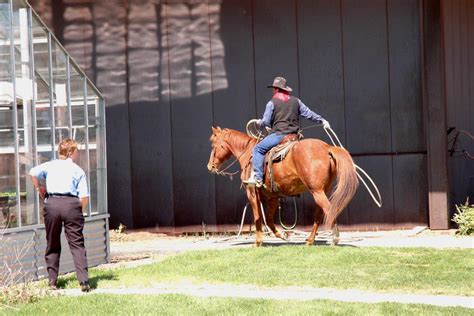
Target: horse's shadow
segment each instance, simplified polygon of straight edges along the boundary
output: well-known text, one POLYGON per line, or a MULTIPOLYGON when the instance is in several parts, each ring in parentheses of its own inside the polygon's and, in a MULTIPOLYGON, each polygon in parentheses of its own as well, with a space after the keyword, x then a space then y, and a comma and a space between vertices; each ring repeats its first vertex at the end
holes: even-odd
MULTIPOLYGON (((276 241, 264 241, 262 245, 262 247, 271 247, 292 246, 306 246, 306 242, 304 241, 289 241, 280 240, 276 241)), ((255 240, 250 239, 248 240, 235 242, 230 246, 238 246, 253 245, 255 242, 255 240)), ((331 242, 329 241, 320 240, 316 240, 313 245, 313 246, 317 246, 332 247, 331 242)), ((338 247, 352 247, 357 248, 357 246, 341 242, 336 245, 338 247)))

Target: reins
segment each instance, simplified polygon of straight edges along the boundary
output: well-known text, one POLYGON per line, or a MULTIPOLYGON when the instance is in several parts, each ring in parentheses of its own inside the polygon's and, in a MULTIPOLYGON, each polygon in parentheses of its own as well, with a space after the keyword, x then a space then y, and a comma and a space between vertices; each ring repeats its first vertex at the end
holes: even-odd
POLYGON ((238 160, 236 157, 233 162, 232 162, 227 166, 223 169, 221 170, 215 169, 214 173, 221 176, 227 176, 232 180, 234 175, 236 175, 241 170, 238 170, 234 172, 226 172, 227 168, 228 169, 238 161, 238 160))
MULTIPOLYGON (((239 161, 242 156, 246 153, 247 149, 248 146, 251 140, 249 140, 243 149, 241 154, 237 157, 228 165, 224 168, 225 169, 219 170, 216 166, 214 173, 218 175, 225 176, 227 176, 231 179, 229 180, 233 180, 233 176, 240 172, 240 170, 238 170, 234 172, 227 172, 228 169, 238 161, 239 161)), ((213 159, 215 155, 215 150, 213 150, 213 159)), ((221 140, 220 140, 221 142, 223 141, 221 140)), ((244 170, 244 169, 245 168, 241 169, 244 170)))

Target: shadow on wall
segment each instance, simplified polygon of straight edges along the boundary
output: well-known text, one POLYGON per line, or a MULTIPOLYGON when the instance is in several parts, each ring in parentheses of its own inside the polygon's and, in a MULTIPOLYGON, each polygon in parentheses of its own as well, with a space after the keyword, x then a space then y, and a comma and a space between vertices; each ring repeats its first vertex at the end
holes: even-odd
MULTIPOLYGON (((176 183, 172 173, 173 165, 168 162, 169 155, 180 153, 180 145, 175 148, 171 148, 171 142, 184 144, 180 139, 188 132, 173 133, 172 120, 195 117, 203 111, 205 119, 199 123, 208 127, 212 121, 210 107, 211 93, 228 90, 229 80, 224 61, 225 51, 221 33, 222 0, 106 0, 30 0, 32 5, 55 32, 65 47, 101 91, 105 99, 107 123, 108 208, 112 216, 111 225, 122 223, 133 228, 135 222, 151 222, 160 224, 173 224, 173 187, 176 183), (162 206, 159 213, 153 205, 145 199, 151 189, 163 184, 171 191, 153 189, 152 193, 162 206), (143 185, 133 187, 135 181, 144 173, 154 180, 143 185), (134 219, 135 214, 146 214, 147 219, 134 219), (149 139, 160 146, 150 147, 149 139), (148 164, 153 159, 153 168, 148 164), (162 200, 171 201, 165 204, 162 200)), ((203 145, 188 147, 197 167, 196 161, 207 160, 209 154, 207 150, 208 129, 205 137, 193 131, 193 138, 203 145)), ((201 173, 208 171, 199 167, 190 169, 188 177, 202 178, 201 173)), ((206 186, 200 185, 197 195, 207 194, 206 186)))
MULTIPOLYGON (((205 2, 193 0, 160 1, 146 0, 131 0, 124 2, 119 0, 101 1, 72 1, 62 1, 58 10, 62 17, 62 30, 55 30, 67 50, 94 81, 104 94, 107 106, 123 104, 128 102, 157 101, 168 98, 177 99, 188 98, 227 88, 228 84, 224 62, 224 47, 220 35, 220 24, 221 0, 205 2), (130 93, 127 100, 127 82, 130 93)), ((49 25, 56 19, 51 17, 50 1, 44 0, 30 1, 49 25)))

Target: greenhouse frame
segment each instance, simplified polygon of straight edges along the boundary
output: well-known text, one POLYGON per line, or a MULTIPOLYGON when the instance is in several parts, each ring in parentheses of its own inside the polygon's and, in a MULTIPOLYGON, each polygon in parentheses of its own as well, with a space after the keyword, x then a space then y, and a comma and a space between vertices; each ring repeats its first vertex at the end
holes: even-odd
MULTIPOLYGON (((102 95, 41 20, 26 1, 16 0, 0 0, 0 208, 0 253, 1 259, 0 278, 8 268, 20 272, 17 277, 38 279, 46 274, 44 255, 46 240, 42 213, 43 203, 28 177, 29 170, 34 166, 57 157, 57 145, 64 139, 71 138, 77 141, 79 148, 78 164, 86 173, 90 192, 89 205, 84 211, 86 221, 84 232, 89 266, 95 266, 109 261, 106 161, 105 114, 104 99, 102 95)), ((68 272, 74 269, 67 242, 62 235, 61 272, 68 272)))

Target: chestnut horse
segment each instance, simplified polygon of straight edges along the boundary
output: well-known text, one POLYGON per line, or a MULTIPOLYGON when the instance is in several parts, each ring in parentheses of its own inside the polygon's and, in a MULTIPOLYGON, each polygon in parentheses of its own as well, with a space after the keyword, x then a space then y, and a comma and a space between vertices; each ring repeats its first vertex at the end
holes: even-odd
MULTIPOLYGON (((273 178, 281 192, 271 192, 271 186, 267 171, 264 181, 265 185, 259 189, 252 187, 246 187, 247 197, 252 208, 256 227, 256 238, 255 245, 259 246, 263 243, 262 226, 262 218, 259 210, 260 199, 266 202, 267 210, 267 225, 277 237, 285 239, 280 232, 274 225, 273 218, 281 196, 294 196, 309 190, 320 209, 316 207, 313 227, 307 241, 307 245, 313 245, 318 228, 324 217, 327 224, 334 228, 335 219, 353 197, 358 187, 358 179, 351 156, 346 150, 340 147, 331 146, 319 139, 304 139, 297 142, 291 149, 283 161, 273 163, 273 178), (329 199, 326 194, 330 189, 334 179, 338 179, 329 199)), ((212 149, 207 167, 210 172, 220 174, 219 167, 233 155, 241 165, 241 180, 248 178, 252 168, 251 158, 253 148, 258 141, 236 130, 216 128, 212 127, 212 134, 210 138, 212 149)))

